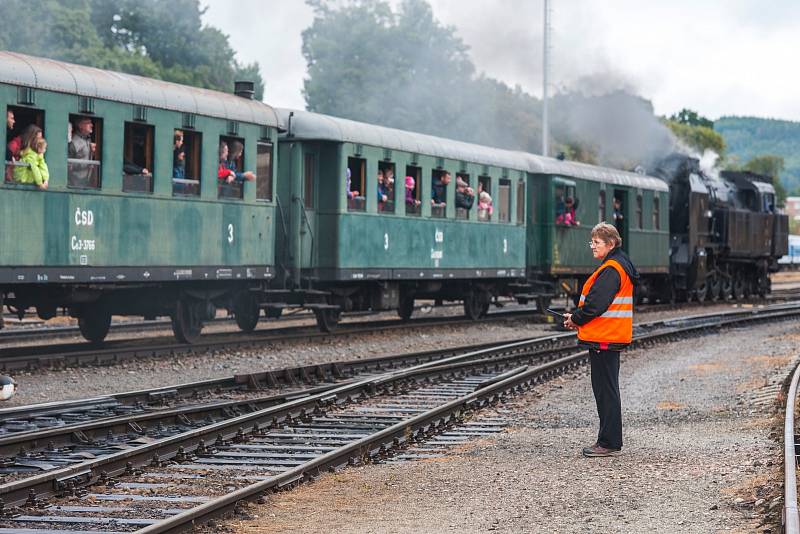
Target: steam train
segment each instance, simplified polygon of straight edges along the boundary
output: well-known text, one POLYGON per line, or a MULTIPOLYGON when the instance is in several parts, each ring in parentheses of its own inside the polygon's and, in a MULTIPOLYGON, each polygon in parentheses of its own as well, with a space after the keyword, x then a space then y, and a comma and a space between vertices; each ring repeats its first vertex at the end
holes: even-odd
POLYGON ((507 296, 544 305, 559 294, 575 294, 596 266, 587 248, 593 224, 612 218, 614 198, 620 203, 622 243, 643 276, 637 297, 650 300, 737 298, 769 291, 769 274, 787 249, 786 217, 775 212, 773 187, 761 177, 741 173, 703 174, 692 159, 671 157, 651 176, 449 140, 301 111, 281 110, 253 100, 252 87, 239 83, 233 95, 6 52, 0 52, 0 102, 7 111, 7 143, 35 124, 48 140, 49 187, 45 190, 14 181, 14 170, 24 164, 6 156, 6 180, 0 184, 0 208, 5 217, 0 238, 0 304, 20 314, 32 307, 45 320, 62 308, 75 317, 86 340, 101 342, 108 333, 112 315, 169 316, 178 341, 192 342, 220 308, 232 312, 241 330, 252 331, 262 317, 277 318, 287 307, 312 309, 321 328, 329 331, 346 310, 396 310, 404 320, 412 316, 415 299, 462 300, 467 317, 483 317, 495 297, 507 296), (219 181, 219 170, 230 146, 241 147, 234 172, 255 171, 255 181, 219 181), (457 203, 457 188, 464 185, 492 196, 492 208, 457 203), (563 224, 558 216, 566 197, 576 199, 576 224, 563 224), (93 147, 90 155, 75 156, 70 145, 77 134, 93 147), (397 177, 394 188, 380 192, 377 172, 397 177), (448 186, 441 180, 448 173, 456 179, 448 186))

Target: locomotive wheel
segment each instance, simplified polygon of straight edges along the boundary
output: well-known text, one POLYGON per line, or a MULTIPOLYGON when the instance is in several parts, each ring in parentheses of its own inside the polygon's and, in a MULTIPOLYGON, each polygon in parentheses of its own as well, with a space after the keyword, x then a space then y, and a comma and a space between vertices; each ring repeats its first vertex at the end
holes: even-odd
POLYGON ((745 282, 740 273, 735 276, 733 284, 733 297, 737 300, 743 300, 745 295, 745 282))
POLYGON ((412 295, 404 294, 401 293, 398 309, 398 314, 400 318, 404 321, 408 321, 411 317, 413 313, 414 309, 414 299, 412 295))
POLYGON ((694 297, 697 301, 697 302, 701 302, 705 301, 708 293, 708 283, 703 283, 700 287, 696 288, 693 293, 694 297))
POLYGON ((260 311, 257 300, 254 295, 247 293, 242 293, 237 298, 234 307, 234 311, 236 322, 242 332, 250 333, 255 329, 259 320, 260 311))
POLYGON ((111 321, 111 314, 101 309, 95 308, 88 308, 83 313, 78 322, 80 331, 83 337, 92 343, 97 344, 101 343, 105 338, 109 332, 111 321))
POLYGON ((733 294, 733 280, 729 277, 727 277, 722 280, 721 285, 721 299, 726 301, 731 299, 733 294))
POLYGON ((191 344, 197 341, 201 333, 203 325, 202 318, 202 303, 196 303, 192 301, 182 299, 177 302, 176 308, 171 318, 173 332, 177 340, 181 343, 191 344))
POLYGON ((764 298, 769 291, 770 287, 770 280, 766 274, 761 274, 758 278, 756 282, 756 286, 755 290, 759 297, 764 298))
POLYGON ((709 284, 709 300, 714 301, 718 301, 721 295, 722 285, 720 280, 717 276, 713 276, 709 284))
POLYGON ((328 333, 335 329, 340 319, 340 310, 328 309, 318 309, 314 311, 318 327, 322 331, 328 333))

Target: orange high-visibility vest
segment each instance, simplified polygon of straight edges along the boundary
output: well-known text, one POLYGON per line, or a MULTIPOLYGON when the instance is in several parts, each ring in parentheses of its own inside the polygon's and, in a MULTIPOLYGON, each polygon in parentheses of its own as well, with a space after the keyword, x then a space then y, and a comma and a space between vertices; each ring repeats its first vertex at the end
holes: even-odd
POLYGON ((615 260, 607 260, 593 273, 583 286, 578 306, 582 307, 588 294, 596 279, 604 268, 613 268, 618 272, 620 279, 620 287, 608 309, 601 315, 578 327, 578 338, 583 341, 604 344, 630 344, 632 339, 633 299, 633 284, 623 267, 615 260))

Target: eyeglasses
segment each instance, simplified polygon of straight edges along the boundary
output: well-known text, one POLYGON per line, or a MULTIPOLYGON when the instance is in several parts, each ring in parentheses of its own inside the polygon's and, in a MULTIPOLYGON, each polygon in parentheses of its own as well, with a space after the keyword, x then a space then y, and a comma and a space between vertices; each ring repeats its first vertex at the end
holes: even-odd
POLYGON ((590 249, 591 248, 595 248, 604 245, 604 243, 603 242, 599 242, 591 241, 588 244, 590 249))

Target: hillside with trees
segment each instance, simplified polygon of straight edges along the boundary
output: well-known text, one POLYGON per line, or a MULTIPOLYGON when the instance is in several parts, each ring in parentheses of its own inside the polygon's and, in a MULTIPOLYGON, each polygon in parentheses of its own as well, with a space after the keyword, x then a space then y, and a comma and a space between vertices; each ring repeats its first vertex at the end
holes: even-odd
POLYGON ((714 129, 724 136, 727 147, 727 156, 729 162, 742 164, 758 156, 772 155, 782 159, 782 165, 781 180, 783 185, 790 194, 800 194, 800 123, 790 121, 749 117, 722 117, 715 122, 714 129))

